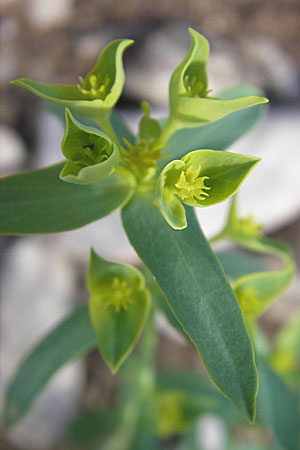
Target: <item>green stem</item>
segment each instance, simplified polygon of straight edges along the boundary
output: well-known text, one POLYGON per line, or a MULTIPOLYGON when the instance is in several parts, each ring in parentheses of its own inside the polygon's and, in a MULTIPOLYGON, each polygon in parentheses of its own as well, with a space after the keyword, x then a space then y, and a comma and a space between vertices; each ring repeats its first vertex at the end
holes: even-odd
POLYGON ((120 146, 121 146, 121 144, 112 126, 109 118, 101 118, 95 121, 100 128, 114 141, 120 146))

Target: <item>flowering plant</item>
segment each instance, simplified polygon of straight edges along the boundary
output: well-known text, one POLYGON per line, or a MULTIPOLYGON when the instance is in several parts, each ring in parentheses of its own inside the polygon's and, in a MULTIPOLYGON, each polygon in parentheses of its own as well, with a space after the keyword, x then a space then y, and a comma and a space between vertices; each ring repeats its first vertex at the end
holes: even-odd
MULTIPOLYGON (((32 172, 5 177, 0 182, 3 213, 0 228, 1 234, 55 233, 77 228, 106 216, 121 207, 124 230, 143 264, 140 268, 106 261, 92 249, 87 272, 87 285, 90 295, 88 307, 78 308, 36 348, 19 369, 8 390, 5 411, 5 422, 8 427, 18 421, 29 408, 36 394, 59 367, 71 358, 98 346, 102 358, 115 374, 132 352, 143 333, 141 357, 133 356, 125 371, 131 396, 130 401, 124 400, 120 415, 126 421, 106 443, 108 449, 132 448, 140 418, 139 409, 146 408, 151 419, 148 431, 153 437, 184 433, 202 411, 216 410, 223 403, 219 391, 234 405, 251 424, 255 421, 258 374, 254 351, 255 321, 273 299, 288 286, 295 268, 290 249, 285 245, 263 237, 261 229, 251 218, 240 219, 235 195, 261 158, 223 151, 264 115, 266 99, 250 88, 238 88, 224 92, 217 97, 211 96, 206 70, 209 47, 208 40, 191 28, 191 47, 186 56, 174 71, 170 80, 170 112, 167 119, 159 121, 151 116, 150 104, 142 102, 142 115, 137 136, 133 135, 113 109, 122 91, 124 82, 123 53, 132 40, 114 40, 102 52, 95 66, 77 86, 48 85, 25 79, 12 82, 65 109, 65 133, 61 143, 64 162, 32 172), (169 389, 155 374, 152 363, 154 335, 153 318, 156 310, 163 310, 173 326, 192 342, 217 390, 205 397, 200 387, 195 397, 178 383, 169 389), (278 271, 260 270, 258 262, 249 274, 235 255, 216 255, 203 233, 193 208, 212 206, 230 197, 234 198, 227 225, 212 241, 223 238, 230 239, 245 249, 278 256, 285 266, 278 271), (47 361, 47 348, 58 343, 58 335, 65 345, 62 357, 47 361), (46 366, 43 374, 30 375, 36 359, 46 366), (25 376, 32 378, 33 388, 27 393, 25 376), (236 261, 239 271, 232 270, 232 262, 236 261), (69 338, 78 329, 76 342, 69 338), (22 398, 18 389, 22 384, 24 394, 22 398)), ((257 355, 259 371, 263 379, 274 376, 257 355)), ((199 375, 196 384, 201 385, 199 375)))

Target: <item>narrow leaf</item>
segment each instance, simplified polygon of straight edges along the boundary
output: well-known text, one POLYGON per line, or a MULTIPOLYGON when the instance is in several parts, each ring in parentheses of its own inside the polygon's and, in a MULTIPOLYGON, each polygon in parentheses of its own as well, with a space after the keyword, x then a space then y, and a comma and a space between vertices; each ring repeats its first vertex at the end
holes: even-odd
POLYGON ((258 411, 263 422, 272 429, 275 438, 281 449, 288 450, 298 450, 300 443, 300 420, 299 397, 288 389, 288 388, 278 375, 268 366, 264 362, 259 363, 260 386, 258 398, 258 411))
POLYGON ((32 172, 28 172, 10 176, 0 179, 0 233, 14 235, 19 234, 52 233, 75 229, 106 216, 127 202, 134 190, 124 178, 115 173, 101 182, 88 186, 73 185, 62 181, 58 178, 64 164, 57 164, 52 166, 32 172))
POLYGON ((22 418, 38 395, 53 375, 65 364, 72 359, 81 355, 96 346, 97 338, 89 318, 87 306, 76 308, 69 317, 64 320, 47 335, 33 350, 22 363, 10 383, 7 392, 4 411, 4 423, 7 427, 12 425, 22 418))
POLYGON ((224 394, 251 422, 255 418, 255 400, 257 389, 257 377, 252 346, 244 324, 241 311, 227 279, 218 261, 209 246, 199 226, 193 210, 186 208, 190 227, 181 231, 175 231, 166 224, 150 198, 136 196, 123 209, 122 215, 124 226, 130 241, 140 257, 152 272, 165 295, 171 309, 198 351, 212 379, 224 394))

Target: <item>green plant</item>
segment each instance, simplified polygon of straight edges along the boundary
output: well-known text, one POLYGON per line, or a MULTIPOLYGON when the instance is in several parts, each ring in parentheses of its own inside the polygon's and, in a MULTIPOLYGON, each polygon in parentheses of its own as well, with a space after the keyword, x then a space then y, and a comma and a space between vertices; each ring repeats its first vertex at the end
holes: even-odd
MULTIPOLYGON (((66 161, 37 171, 7 177, 0 180, 2 217, 0 227, 1 234, 27 234, 60 232, 80 227, 107 215, 121 207, 124 230, 144 265, 139 268, 107 261, 91 250, 86 284, 90 294, 89 307, 79 307, 39 344, 23 363, 8 389, 4 418, 5 426, 11 426, 24 415, 38 393, 56 371, 70 359, 85 353, 97 345, 104 360, 114 374, 131 353, 143 332, 141 351, 131 356, 124 370, 126 382, 120 407, 116 410, 85 417, 71 427, 71 438, 79 441, 109 434, 102 449, 143 448, 158 448, 157 436, 180 434, 192 439, 191 430, 199 414, 208 411, 218 412, 228 420, 240 420, 224 396, 235 406, 251 424, 255 420, 258 376, 253 349, 262 338, 256 327, 256 319, 289 284, 295 269, 290 249, 286 245, 264 237, 260 227, 250 218, 239 218, 235 196, 226 226, 213 240, 228 238, 246 250, 280 257, 284 266, 272 272, 247 255, 232 252, 215 255, 202 231, 192 208, 214 205, 234 195, 261 158, 223 151, 264 116, 266 99, 252 88, 242 87, 224 92, 217 98, 210 95, 206 72, 209 45, 204 37, 190 28, 191 48, 170 78, 170 113, 168 119, 159 121, 152 117, 149 103, 142 102, 142 116, 137 137, 133 135, 113 109, 122 91, 124 80, 122 56, 132 40, 114 40, 102 52, 95 66, 77 86, 49 85, 22 78, 13 82, 65 110, 65 132, 61 148, 66 161), (157 309, 163 310, 173 325, 193 343, 218 391, 204 377, 197 374, 155 373, 153 362, 156 341, 153 317, 157 309)), ((258 371, 267 386, 270 381, 298 415, 295 397, 266 363, 266 358, 257 350, 258 371)), ((292 449, 298 438, 292 423, 292 438, 279 434, 270 411, 270 397, 263 390, 260 399, 262 414, 257 421, 272 427, 280 446, 292 449)), ((273 353, 269 359, 277 360, 273 353)))

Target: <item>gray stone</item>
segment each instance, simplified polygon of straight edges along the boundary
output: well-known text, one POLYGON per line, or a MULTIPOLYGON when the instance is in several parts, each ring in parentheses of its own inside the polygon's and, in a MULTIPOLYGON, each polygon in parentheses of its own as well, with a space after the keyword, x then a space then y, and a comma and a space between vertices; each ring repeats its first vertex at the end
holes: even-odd
MULTIPOLYGON (((42 337, 68 314, 73 306, 73 299, 76 298, 74 272, 65 255, 61 253, 50 238, 44 237, 26 237, 18 240, 12 245, 6 255, 2 279, 1 330, 2 345, 1 352, 1 402, 3 407, 4 395, 8 383, 17 368, 25 356, 39 341, 42 337)), ((80 361, 67 366, 53 378, 24 419, 11 430, 9 434, 10 440, 21 447, 39 450, 49 450, 53 448, 54 443, 60 440, 63 435, 65 426, 78 409, 80 400, 80 393, 84 380, 83 366, 80 361)))
POLYGON ((0 125, 0 161, 1 175, 7 175, 21 170, 23 166, 26 159, 26 150, 25 145, 22 139, 15 130, 11 127, 4 125, 0 125))

